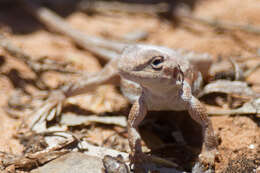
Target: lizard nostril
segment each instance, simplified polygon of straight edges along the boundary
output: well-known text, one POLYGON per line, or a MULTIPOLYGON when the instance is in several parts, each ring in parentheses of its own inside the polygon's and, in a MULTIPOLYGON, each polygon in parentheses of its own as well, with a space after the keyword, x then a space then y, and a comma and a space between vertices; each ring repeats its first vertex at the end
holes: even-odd
POLYGON ((173 71, 173 78, 175 78, 175 80, 178 76, 178 74, 180 71, 178 67, 175 67, 173 71))
POLYGON ((173 68, 171 67, 172 68, 166 67, 163 69, 165 74, 168 76, 169 76, 174 79, 178 80, 182 80, 179 78, 182 78, 182 72, 179 66, 173 68))
POLYGON ((175 81, 178 81, 182 82, 184 78, 184 75, 179 65, 173 69, 173 78, 177 80, 175 81))

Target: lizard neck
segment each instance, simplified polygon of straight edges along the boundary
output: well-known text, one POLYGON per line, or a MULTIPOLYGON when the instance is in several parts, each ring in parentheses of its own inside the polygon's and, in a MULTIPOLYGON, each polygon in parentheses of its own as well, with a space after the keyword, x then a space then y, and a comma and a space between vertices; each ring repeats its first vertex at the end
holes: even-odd
POLYGON ((173 85, 161 85, 159 82, 158 85, 154 84, 156 85, 146 86, 141 86, 144 92, 150 95, 154 95, 153 96, 166 98, 168 97, 177 96, 179 92, 182 88, 179 86, 171 84, 173 85))

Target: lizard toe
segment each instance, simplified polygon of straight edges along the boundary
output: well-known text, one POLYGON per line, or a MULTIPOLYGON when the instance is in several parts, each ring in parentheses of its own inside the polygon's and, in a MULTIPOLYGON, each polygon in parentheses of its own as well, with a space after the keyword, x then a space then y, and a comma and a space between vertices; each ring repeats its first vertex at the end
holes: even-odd
POLYGON ((206 150, 202 152, 199 156, 199 162, 206 166, 214 166, 215 161, 218 151, 215 149, 207 151, 206 150))
POLYGON ((210 167, 206 168, 202 163, 198 162, 197 162, 192 169, 193 170, 190 172, 194 173, 214 173, 215 172, 214 168, 208 168, 210 167))

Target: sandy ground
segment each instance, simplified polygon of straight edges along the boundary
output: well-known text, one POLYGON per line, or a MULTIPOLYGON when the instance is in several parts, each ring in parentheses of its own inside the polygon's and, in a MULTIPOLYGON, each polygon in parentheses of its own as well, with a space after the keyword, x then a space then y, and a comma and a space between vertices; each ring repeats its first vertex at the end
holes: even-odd
MULTIPOLYGON (((256 55, 256 50, 259 49, 260 39, 260 35, 248 34, 236 31, 228 32, 216 32, 211 28, 193 23, 190 27, 194 30, 188 29, 183 24, 178 27, 173 26, 168 22, 159 18, 151 16, 141 15, 117 14, 117 17, 99 14, 91 16, 78 12, 74 12, 65 18, 72 26, 90 35, 105 36, 111 38, 119 38, 128 33, 138 30, 143 30, 149 32, 149 38, 144 42, 154 44, 167 46, 171 48, 181 48, 202 53, 209 53, 216 59, 219 57, 227 58, 232 56, 251 57, 256 55)), ((17 45, 34 58, 39 58, 44 56, 59 61, 66 61, 70 62, 77 68, 85 71, 91 73, 99 71, 102 67, 94 56, 85 50, 79 49, 67 38, 58 34, 48 32, 43 26, 38 23, 21 9, 14 7, 0 11, 0 28, 1 30, 10 32, 10 37, 17 45)), ((250 164, 259 165, 260 153, 260 122, 253 115, 247 116, 211 116, 214 128, 221 140, 219 148, 220 158, 216 165, 217 172, 231 172, 228 168, 239 163, 244 164, 246 173, 250 169, 250 164), (247 170, 245 165, 249 165, 247 170)), ((203 17, 239 23, 252 24, 260 27, 260 1, 256 0, 239 1, 235 0, 206 0, 197 4, 193 14, 199 17, 203 17)), ((0 75, 0 140, 0 151, 10 152, 17 154, 22 152, 23 147, 17 139, 13 138, 17 128, 21 122, 23 118, 16 119, 12 118, 6 114, 3 108, 7 103, 9 97, 16 87, 16 84, 11 82, 6 75, 0 75)), ((97 113, 117 111, 127 106, 127 102, 115 88, 108 86, 103 86, 93 93, 87 94, 80 98, 85 102, 80 103, 82 107, 97 113), (100 99, 104 99, 106 104, 99 105, 100 99)), ((34 77, 31 71, 22 63, 16 60, 0 48, 0 56, 5 57, 6 63, 0 67, 1 72, 6 74, 13 69, 17 69, 23 77, 30 78, 34 77)), ((260 90, 260 69, 252 74, 247 80, 258 93, 260 90)), ((48 73, 44 76, 51 86, 55 86, 66 77, 59 75, 55 73, 48 73)), ((102 140, 103 137, 93 135, 96 141, 102 140)), ((111 133, 102 133, 102 135, 107 135, 111 133)), ((237 166, 238 171, 242 168, 237 166)))

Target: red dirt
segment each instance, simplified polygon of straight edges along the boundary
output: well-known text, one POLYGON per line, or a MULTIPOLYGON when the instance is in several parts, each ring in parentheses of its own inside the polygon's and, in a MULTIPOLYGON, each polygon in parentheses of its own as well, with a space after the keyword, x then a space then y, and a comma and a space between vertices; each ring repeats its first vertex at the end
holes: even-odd
MULTIPOLYGON (((247 34, 237 31, 218 33, 211 28, 195 24, 190 26, 196 28, 196 33, 186 29, 182 25, 178 27, 174 27, 168 22, 163 21, 158 18, 141 15, 135 15, 123 14, 116 17, 101 15, 88 16, 82 13, 76 12, 65 18, 72 26, 90 35, 94 35, 101 36, 105 33, 109 33, 110 37, 118 38, 124 34, 138 29, 147 31, 150 37, 144 42, 160 45, 164 45, 173 48, 181 48, 194 51, 211 54, 216 58, 219 56, 225 57, 238 56, 255 56, 255 51, 260 43, 260 36, 251 34, 247 34), (242 45, 231 35, 234 34, 247 46, 242 45)), ((101 67, 96 58, 91 54, 84 50, 80 50, 66 37, 46 31, 43 27, 33 21, 29 15, 22 13, 20 9, 15 13, 6 11, 0 13, 0 29, 5 30, 15 30, 1 20, 2 18, 14 20, 14 15, 21 15, 26 24, 39 27, 33 31, 24 34, 16 33, 9 33, 12 40, 27 53, 36 58, 44 56, 59 61, 67 61, 72 62, 75 67, 79 69, 83 69, 89 73, 99 71, 101 67)), ((220 154, 220 158, 216 165, 217 172, 230 172, 229 168, 237 161, 241 163, 243 159, 248 164, 260 158, 260 129, 259 119, 254 121, 252 116, 226 116, 211 116, 214 128, 221 139, 221 143, 219 147, 220 154)), ((249 23, 260 27, 260 1, 256 0, 239 1, 235 0, 205 0, 199 2, 194 10, 193 14, 197 16, 245 24, 249 23)), ((1 124, 0 129, 0 151, 10 152, 16 154, 21 153, 23 146, 12 136, 16 133, 16 129, 21 122, 21 119, 14 119, 7 115, 2 107, 7 105, 8 98, 13 91, 15 87, 6 76, 0 75, 0 97, 2 98, 0 102, 0 120, 1 124)), ((82 107, 97 113, 117 111, 126 106, 126 101, 112 86, 102 86, 95 92, 76 98, 76 102, 82 107)), ((8 58, 7 62, 0 70, 2 72, 8 72, 11 68, 15 68, 25 77, 32 78, 33 75, 31 71, 1 49, 0 50, 0 55, 8 58)), ((259 92, 260 90, 260 70, 258 70, 246 80, 253 85, 252 88, 259 92)), ((64 76, 53 73, 48 73, 45 76, 47 82, 52 86, 56 86, 59 80, 65 80, 64 76)), ((24 26, 19 21, 16 30, 27 30, 28 26, 24 26)), ((97 141, 104 138, 93 135, 93 139, 97 141)), ((110 133, 102 134, 108 136, 110 133)), ((237 171, 241 170, 238 166, 237 171)))

